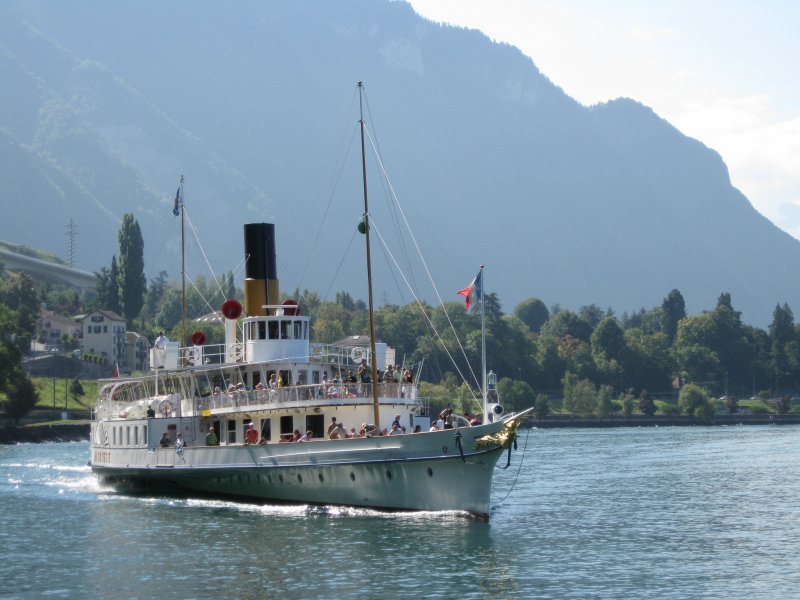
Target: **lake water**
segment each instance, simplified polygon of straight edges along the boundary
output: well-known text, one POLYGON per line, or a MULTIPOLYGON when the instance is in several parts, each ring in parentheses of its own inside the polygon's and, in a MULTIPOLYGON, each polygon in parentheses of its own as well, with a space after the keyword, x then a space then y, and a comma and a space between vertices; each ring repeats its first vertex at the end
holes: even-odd
POLYGON ((232 599, 360 597, 501 598, 734 598, 795 599, 800 593, 800 426, 753 427, 542 430, 522 434, 510 468, 496 473, 490 523, 476 522, 448 513, 389 514, 366 510, 252 505, 217 501, 125 496, 100 487, 87 467, 88 443, 0 446, 0 513, 2 517, 0 576, 2 598, 228 598, 232 599))

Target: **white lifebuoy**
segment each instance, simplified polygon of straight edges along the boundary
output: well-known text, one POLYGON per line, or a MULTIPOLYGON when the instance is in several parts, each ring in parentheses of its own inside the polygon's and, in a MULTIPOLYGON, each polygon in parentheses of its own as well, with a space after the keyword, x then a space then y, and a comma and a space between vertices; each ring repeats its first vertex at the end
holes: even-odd
POLYGON ((364 349, 360 347, 353 347, 350 354, 351 359, 355 362, 359 362, 364 357, 365 353, 364 349))
POLYGON ((170 401, 165 399, 161 401, 158 407, 159 412, 165 417, 171 413, 173 409, 172 405, 170 401))

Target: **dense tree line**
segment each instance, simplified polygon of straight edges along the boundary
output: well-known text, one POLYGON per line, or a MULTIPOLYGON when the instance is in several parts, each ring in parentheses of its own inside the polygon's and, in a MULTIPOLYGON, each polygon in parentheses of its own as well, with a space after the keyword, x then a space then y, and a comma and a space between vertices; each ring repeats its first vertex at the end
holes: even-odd
MULTIPOLYGON (((506 315, 496 293, 485 294, 488 368, 494 371, 504 403, 516 409, 535 405, 539 415, 547 414, 556 398, 570 412, 583 415, 652 414, 658 409, 657 401, 668 399, 680 410, 703 416, 696 388, 688 388, 687 400, 679 402, 679 394, 689 382, 709 396, 724 396, 726 410, 737 411, 737 397, 792 395, 800 386, 800 330, 787 303, 776 305, 767 331, 744 324, 729 293, 721 293, 714 308, 688 316, 681 292, 672 289, 658 306, 619 316, 591 304, 574 311, 546 305, 538 298, 527 298, 506 315)), ((130 326, 152 340, 163 329, 174 340, 181 336, 181 286, 163 271, 148 282, 144 279, 143 243, 139 227, 132 215, 125 215, 119 234, 119 257, 113 256, 108 267, 98 272, 95 296, 49 286, 37 289, 29 276, 5 274, 2 279, 3 331, 5 364, 13 365, 33 335, 39 304, 70 317, 99 307, 123 313, 130 326)), ((480 315, 467 313, 460 301, 437 307, 414 304, 381 306, 375 314, 377 337, 395 349, 397 361, 423 367, 424 392, 436 403, 453 402, 466 410, 478 394, 481 346, 480 315)), ((367 305, 344 291, 325 301, 315 291, 295 290, 290 295, 311 318, 312 341, 332 342, 350 335, 368 334, 367 305)), ((198 277, 187 283, 187 317, 191 320, 219 309, 226 297, 243 298, 230 272, 215 280, 198 277)), ((189 323, 188 330, 203 329, 211 344, 223 340, 222 325, 189 323)), ((788 410, 791 405, 786 398, 776 403, 776 410, 788 410)))

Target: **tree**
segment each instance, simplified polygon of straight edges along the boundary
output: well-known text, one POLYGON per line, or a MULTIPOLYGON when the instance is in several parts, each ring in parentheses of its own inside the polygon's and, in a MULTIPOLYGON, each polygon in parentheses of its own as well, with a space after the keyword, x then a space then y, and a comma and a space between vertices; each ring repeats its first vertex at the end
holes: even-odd
POLYGON ((545 394, 538 394, 535 399, 533 412, 534 416, 538 419, 543 419, 547 417, 550 411, 550 408, 548 396, 545 394))
POLYGON ((125 214, 118 236, 119 246, 119 277, 120 307, 125 318, 131 324, 138 315, 144 303, 146 288, 143 253, 144 245, 139 224, 132 214, 125 214))
POLYGON ((726 396, 724 402, 725 409, 728 414, 736 414, 738 411, 738 400, 735 394, 731 394, 726 396))
POLYGON ((677 289, 673 289, 667 296, 662 303, 662 320, 664 331, 668 336, 670 340, 674 340, 678 327, 678 322, 682 319, 686 317, 685 301, 681 294, 677 289))
POLYGON ((639 398, 638 408, 641 413, 648 416, 652 416, 656 411, 656 406, 654 401, 652 397, 647 389, 642 389, 639 398))
POLYGON ((541 332, 544 335, 551 335, 562 338, 568 335, 581 340, 589 341, 593 329, 590 323, 572 311, 566 310, 562 310, 552 316, 542 327, 541 332))
POLYGON ((783 394, 775 403, 775 408, 777 413, 781 415, 786 414, 791 410, 791 402, 789 397, 783 394))
POLYGON ((518 318, 534 333, 539 333, 542 326, 549 318, 549 312, 544 302, 537 298, 532 297, 520 302, 514 309, 513 314, 518 318))
POLYGON ((69 393, 72 398, 74 402, 77 402, 79 397, 82 397, 85 393, 84 389, 79 379, 77 377, 70 381, 69 389, 69 393))
POLYGON ((596 415, 601 418, 606 418, 612 413, 613 409, 612 394, 613 396, 613 387, 609 385, 601 385, 597 394, 596 401, 596 415))
POLYGON ((709 393, 703 388, 695 384, 685 384, 681 390, 678 402, 678 406, 684 413, 697 418, 702 422, 709 423, 713 421, 713 414, 714 410, 709 393))
POLYGON ((593 383, 587 379, 578 380, 574 374, 568 372, 564 374, 563 387, 564 406, 570 413, 578 415, 585 418, 591 416, 595 411, 595 403, 596 389, 593 383))
POLYGON ((32 382, 25 371, 18 365, 12 369, 10 376, 6 382, 3 391, 6 395, 6 399, 3 403, 3 410, 6 415, 18 422, 23 417, 29 413, 39 400, 38 395, 32 382))

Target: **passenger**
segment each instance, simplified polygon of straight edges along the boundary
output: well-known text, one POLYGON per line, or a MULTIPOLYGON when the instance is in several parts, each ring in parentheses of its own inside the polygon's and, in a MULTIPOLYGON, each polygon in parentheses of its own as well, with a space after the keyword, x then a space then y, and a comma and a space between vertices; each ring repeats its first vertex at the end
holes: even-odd
POLYGON ((262 436, 259 441, 259 445, 267 445, 268 442, 267 442, 266 438, 262 436))
POLYGON ((165 349, 165 344, 169 341, 167 337, 165 336, 163 331, 160 331, 159 335, 156 339, 154 345, 155 348, 165 349))
POLYGON ((206 436, 206 446, 218 446, 219 442, 213 426, 211 426, 206 436))
POLYGON ((327 434, 330 435, 332 431, 336 429, 338 426, 337 421, 335 416, 331 418, 331 422, 327 429, 327 434))
POLYGON ((413 372, 411 368, 409 367, 410 368, 406 368, 403 374, 403 380, 404 382, 409 384, 413 383, 413 372))
POLYGON ((399 427, 400 425, 400 415, 398 414, 396 414, 392 423, 390 427, 393 427, 396 423, 399 427))
POLYGON ((295 429, 292 436, 292 442, 298 442, 303 437, 298 429, 295 429))
POLYGON ((185 444, 185 443, 182 437, 182 436, 181 432, 177 433, 177 438, 175 444, 175 446, 176 450, 180 452, 184 448, 185 444))
POLYGON ((301 436, 298 442, 307 442, 311 441, 313 437, 313 433, 312 430, 307 430, 305 434, 306 435, 301 436))
POLYGON ((421 431, 421 426, 418 424, 417 424, 414 429, 413 433, 420 433, 421 431))
POLYGON ((161 447, 169 447, 171 444, 170 440, 167 433, 165 431, 162 435, 160 442, 159 442, 161 447))
POLYGON ((268 383, 269 388, 273 390, 277 388, 276 378, 275 373, 271 374, 269 378, 268 383))
POLYGON ((346 429, 343 424, 339 423, 336 428, 331 431, 329 435, 329 439, 345 439, 349 437, 346 429))
POLYGON ((352 426, 349 433, 349 437, 351 438, 355 438, 360 437, 355 430, 354 426, 353 428, 352 426))
POLYGON ((147 418, 154 418, 155 416, 155 410, 151 407, 153 406, 148 406, 146 413, 147 414, 147 418))
POLYGON ((245 433, 245 445, 254 444, 258 443, 259 436, 258 432, 255 428, 255 424, 251 422, 248 427, 245 433))
POLYGON ((482 414, 475 414, 470 421, 470 426, 474 426, 482 424, 482 414))
POLYGON ((441 419, 441 418, 437 420, 435 424, 437 428, 437 430, 443 430, 445 427, 445 423, 444 419, 441 419))
POLYGON ((437 422, 433 422, 429 430, 431 432, 440 430, 437 424, 437 422))
POLYGON ((393 374, 393 380, 396 384, 400 382, 402 373, 400 365, 396 365, 395 370, 393 374))
POLYGON ((392 425, 391 431, 389 431, 389 435, 401 435, 406 432, 404 432, 399 424, 400 423, 394 422, 392 425))

